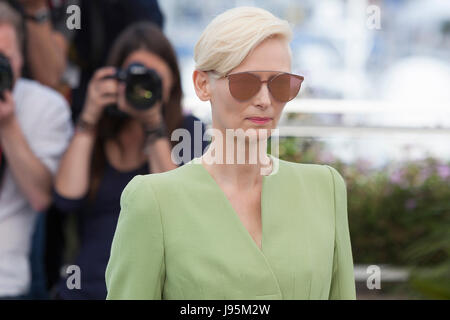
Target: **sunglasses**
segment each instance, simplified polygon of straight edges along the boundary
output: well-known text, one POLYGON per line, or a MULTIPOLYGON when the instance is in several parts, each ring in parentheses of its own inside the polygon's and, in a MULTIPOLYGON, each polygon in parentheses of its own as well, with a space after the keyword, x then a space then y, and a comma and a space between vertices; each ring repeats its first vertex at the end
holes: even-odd
POLYGON ((265 73, 269 72, 273 73, 273 71, 254 71, 252 72, 241 72, 227 75, 230 93, 237 100, 243 102, 248 100, 258 93, 263 83, 267 83, 268 89, 273 98, 280 102, 285 103, 295 98, 299 91, 304 78, 303 76, 282 72, 275 75, 267 80, 261 80, 259 76, 254 73, 265 73))

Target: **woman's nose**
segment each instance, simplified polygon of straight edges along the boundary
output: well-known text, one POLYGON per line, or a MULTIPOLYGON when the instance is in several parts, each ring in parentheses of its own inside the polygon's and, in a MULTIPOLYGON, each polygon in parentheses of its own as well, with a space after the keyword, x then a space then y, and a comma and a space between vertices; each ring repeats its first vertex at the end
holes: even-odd
POLYGON ((270 104, 271 102, 270 91, 269 91, 267 82, 263 82, 258 92, 255 97, 255 105, 265 108, 266 108, 271 105, 270 104))

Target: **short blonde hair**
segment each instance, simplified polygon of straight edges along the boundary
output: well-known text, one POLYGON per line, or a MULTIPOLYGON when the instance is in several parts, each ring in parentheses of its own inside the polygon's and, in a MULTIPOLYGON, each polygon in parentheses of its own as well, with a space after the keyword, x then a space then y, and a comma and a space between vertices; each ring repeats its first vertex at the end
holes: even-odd
POLYGON ((288 22, 276 17, 272 14, 264 9, 252 7, 238 7, 226 11, 213 19, 203 32, 194 49, 194 59, 196 63, 195 69, 202 71, 214 71, 221 76, 225 75, 240 64, 253 49, 266 39, 278 36, 284 39, 289 43, 292 38, 292 32, 288 22))

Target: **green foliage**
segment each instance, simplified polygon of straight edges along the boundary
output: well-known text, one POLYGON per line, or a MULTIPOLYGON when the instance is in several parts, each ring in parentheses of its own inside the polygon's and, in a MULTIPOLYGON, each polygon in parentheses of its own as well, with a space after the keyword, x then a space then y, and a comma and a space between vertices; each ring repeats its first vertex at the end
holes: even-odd
POLYGON ((411 273, 410 280, 410 284, 413 290, 419 293, 422 297, 426 298, 437 299, 450 300, 450 260, 443 263, 432 267, 426 268, 418 268, 411 273))
POLYGON ((367 159, 359 159, 353 163, 346 163, 333 157, 327 150, 324 142, 298 138, 282 138, 280 142, 280 158, 294 162, 327 164, 336 168, 343 176, 347 184, 349 224, 354 262, 362 264, 389 264, 412 267, 410 286, 424 297, 450 299, 450 164, 430 157, 417 161, 390 162, 381 168, 374 168, 367 159))

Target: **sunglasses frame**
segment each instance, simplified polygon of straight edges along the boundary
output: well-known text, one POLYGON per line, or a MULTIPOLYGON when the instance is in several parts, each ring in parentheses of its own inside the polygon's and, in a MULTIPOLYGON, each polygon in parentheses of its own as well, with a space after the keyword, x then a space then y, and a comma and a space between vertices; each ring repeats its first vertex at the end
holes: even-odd
POLYGON ((295 96, 287 101, 279 101, 273 94, 270 88, 269 83, 278 77, 278 76, 288 74, 286 75, 292 76, 300 80, 300 84, 299 89, 300 90, 302 84, 304 80, 304 77, 299 75, 286 72, 281 72, 270 70, 260 70, 256 71, 246 71, 229 74, 228 74, 222 77, 227 78, 228 82, 228 88, 229 86, 230 93, 235 99, 241 102, 244 102, 249 100, 255 96, 261 89, 261 87, 263 83, 267 83, 267 87, 272 97, 279 102, 284 103, 286 103, 292 100, 297 96, 299 91, 298 90, 295 96), (238 99, 231 93, 230 84, 230 80, 229 76, 236 75, 238 74, 250 74, 255 77, 259 79, 260 85, 257 92, 246 100, 242 100, 238 99), (261 80, 261 78, 256 74, 254 73, 258 73, 261 72, 273 72, 271 73, 278 72, 274 76, 267 80, 261 80))

